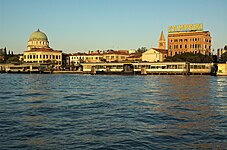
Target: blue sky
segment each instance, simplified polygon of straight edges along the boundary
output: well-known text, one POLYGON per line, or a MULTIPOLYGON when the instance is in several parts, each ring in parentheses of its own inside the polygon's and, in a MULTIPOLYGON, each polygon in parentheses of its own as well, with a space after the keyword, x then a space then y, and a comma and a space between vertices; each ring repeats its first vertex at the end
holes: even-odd
POLYGON ((39 29, 47 34, 51 47, 55 49, 60 49, 68 53, 81 51, 111 49, 136 49, 143 46, 148 48, 153 47, 157 47, 157 43, 161 32, 163 30, 167 39, 167 29, 169 25, 187 24, 194 23, 204 23, 204 29, 211 31, 213 49, 220 48, 227 44, 227 0, 171 0, 164 0, 160 1, 156 0, 41 0, 37 1, 25 0, 0 0, 0 48, 5 46, 16 53, 21 53, 27 49, 27 42, 31 33, 39 29))

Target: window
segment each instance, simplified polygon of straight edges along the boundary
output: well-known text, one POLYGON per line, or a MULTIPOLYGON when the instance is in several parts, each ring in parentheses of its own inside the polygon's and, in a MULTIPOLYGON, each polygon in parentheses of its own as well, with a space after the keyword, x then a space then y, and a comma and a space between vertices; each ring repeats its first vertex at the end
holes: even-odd
POLYGON ((180 49, 182 49, 182 45, 180 45, 180 49))
POLYGON ((33 55, 33 59, 35 59, 35 55, 33 55))
POLYGON ((43 55, 43 59, 45 59, 45 55, 43 55))
POLYGON ((40 60, 42 57, 42 55, 40 55, 40 60))
POLYGON ((186 50, 187 46, 185 43, 185 48, 186 50))

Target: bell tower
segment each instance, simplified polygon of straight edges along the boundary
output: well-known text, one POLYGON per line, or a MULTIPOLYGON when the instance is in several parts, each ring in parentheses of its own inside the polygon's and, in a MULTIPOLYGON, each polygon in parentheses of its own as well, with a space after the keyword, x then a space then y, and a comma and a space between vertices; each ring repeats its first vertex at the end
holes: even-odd
POLYGON ((159 49, 166 49, 166 42, 163 31, 162 30, 159 41, 158 46, 159 49))

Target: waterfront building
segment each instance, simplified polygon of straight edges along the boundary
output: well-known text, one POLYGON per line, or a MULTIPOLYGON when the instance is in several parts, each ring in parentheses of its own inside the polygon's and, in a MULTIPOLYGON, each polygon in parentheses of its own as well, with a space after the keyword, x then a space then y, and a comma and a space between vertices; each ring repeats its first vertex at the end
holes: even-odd
POLYGON ((168 53, 169 52, 165 49, 162 49, 152 48, 146 51, 147 52, 142 53, 142 61, 151 62, 163 62, 166 57, 167 57, 168 53))
POLYGON ((78 65, 83 62, 101 62, 103 57, 103 55, 99 53, 88 53, 90 54, 84 53, 77 53, 73 54, 69 54, 66 58, 67 65, 72 66, 72 65, 74 66, 78 65))
POLYGON ((112 50, 114 51, 110 51, 108 52, 103 54, 103 59, 107 62, 116 62, 116 61, 118 62, 127 60, 127 58, 131 55, 127 52, 129 51, 122 51, 118 50, 120 51, 116 51, 112 50))
POLYGON ((129 52, 127 53, 131 54, 136 53, 137 50, 133 49, 131 49, 127 51, 129 52))
POLYGON ((81 53, 69 54, 66 58, 66 64, 69 66, 77 66, 81 64, 79 63, 90 63, 107 62, 122 61, 126 60, 129 55, 128 51, 126 50, 121 50, 117 51, 111 50, 106 51, 108 52, 98 51, 94 51, 96 52, 90 51, 87 53, 81 53))
POLYGON ((60 50, 55 50, 49 47, 49 42, 47 37, 46 34, 38 29, 37 31, 33 32, 30 36, 28 43, 28 50, 24 51, 24 57, 23 55, 24 62, 35 63, 50 63, 54 65, 55 67, 60 69, 60 68, 62 65, 62 51, 60 50))
POLYGON ((173 56, 177 54, 180 54, 188 52, 195 53, 193 54, 200 53, 206 55, 211 55, 211 36, 209 31, 204 31, 203 28, 203 24, 184 24, 186 25, 170 26, 168 28, 168 54, 169 56, 173 56))
POLYGON ((160 35, 160 37, 158 43, 158 48, 151 48, 144 52, 143 52, 141 57, 142 61, 151 62, 163 62, 164 60, 168 55, 168 50, 166 48, 166 42, 165 37, 163 31, 162 31, 160 35))
POLYGON ((142 61, 142 52, 138 52, 136 53, 130 54, 129 58, 128 56, 127 59, 127 60, 132 61, 142 61))
POLYGON ((224 63, 220 64, 219 62, 218 66, 217 75, 220 76, 227 76, 227 63, 224 63))
POLYGON ((217 56, 220 60, 222 54, 223 54, 227 52, 227 44, 225 47, 217 50, 217 56))

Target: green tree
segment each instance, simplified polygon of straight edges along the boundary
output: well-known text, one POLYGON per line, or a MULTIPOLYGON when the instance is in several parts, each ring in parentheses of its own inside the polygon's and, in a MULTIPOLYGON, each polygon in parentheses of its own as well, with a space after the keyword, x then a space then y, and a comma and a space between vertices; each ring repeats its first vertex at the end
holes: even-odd
POLYGON ((172 56, 167 57, 165 61, 168 62, 184 62, 199 63, 208 63, 213 62, 213 60, 212 56, 205 55, 198 53, 199 54, 189 53, 185 53, 181 54, 178 54, 174 56, 170 57, 172 56))
POLYGON ((9 57, 6 61, 6 63, 19 62, 19 57, 17 56, 11 56, 13 57, 9 57))
POLYGON ((7 55, 7 51, 5 46, 4 51, 4 55, 6 56, 7 55))
POLYGON ((146 52, 147 50, 147 48, 145 47, 140 47, 142 48, 138 48, 137 51, 138 52, 146 52))
POLYGON ((221 60, 219 61, 223 63, 227 62, 227 52, 223 53, 221 56, 221 60))

